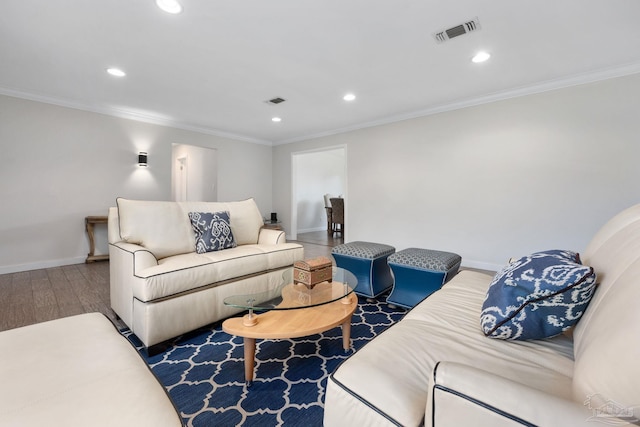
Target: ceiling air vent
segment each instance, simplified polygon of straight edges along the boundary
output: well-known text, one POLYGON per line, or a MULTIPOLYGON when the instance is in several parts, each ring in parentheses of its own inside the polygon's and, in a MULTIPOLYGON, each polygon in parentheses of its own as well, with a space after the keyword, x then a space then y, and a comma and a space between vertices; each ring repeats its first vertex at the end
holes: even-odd
POLYGON ((279 104, 286 101, 285 100, 285 99, 278 97, 271 99, 267 101, 266 102, 270 104, 275 105, 279 104))
POLYGON ((446 41, 465 34, 479 30, 480 26, 478 18, 474 18, 474 19, 453 27, 434 33, 433 35, 437 43, 442 43, 446 41))

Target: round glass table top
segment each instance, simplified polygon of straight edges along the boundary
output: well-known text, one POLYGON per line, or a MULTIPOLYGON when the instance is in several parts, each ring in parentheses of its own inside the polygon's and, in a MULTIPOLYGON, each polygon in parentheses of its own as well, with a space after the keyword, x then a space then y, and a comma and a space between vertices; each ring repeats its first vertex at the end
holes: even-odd
POLYGON ((294 283, 293 276, 293 267, 284 270, 281 282, 268 291, 231 296, 224 299, 224 304, 240 308, 259 311, 268 310, 281 310, 296 309, 321 305, 339 300, 352 293, 357 285, 357 279, 350 271, 332 266, 332 281, 325 281, 309 287, 303 283, 294 283))

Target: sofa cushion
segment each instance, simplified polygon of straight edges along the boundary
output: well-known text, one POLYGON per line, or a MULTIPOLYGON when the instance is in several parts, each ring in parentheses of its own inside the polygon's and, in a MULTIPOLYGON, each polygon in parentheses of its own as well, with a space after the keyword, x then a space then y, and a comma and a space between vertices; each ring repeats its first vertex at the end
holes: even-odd
POLYGON ((183 211, 179 203, 166 201, 144 201, 119 198, 117 200, 120 236, 123 241, 140 245, 146 248, 158 259, 178 254, 182 254, 194 251, 193 233, 187 213, 183 211))
POLYGON ((596 314, 599 303, 605 296, 609 292, 613 289, 617 279, 626 269, 640 257, 640 203, 619 213, 609 220, 596 234, 582 253, 582 258, 585 263, 593 267, 598 276, 598 287, 586 311, 574 331, 574 338, 577 344, 582 340, 583 333, 589 330, 591 319, 596 314))
POLYGON ((230 226, 229 213, 225 211, 221 212, 190 212, 188 215, 191 221, 192 227, 195 233, 195 246, 196 252, 200 254, 215 251, 232 248, 237 246, 230 226))
POLYGON ((230 225, 237 245, 252 244, 257 243, 260 230, 264 223, 258 207, 253 199, 230 202, 180 202, 131 200, 118 198, 117 202, 118 210, 120 237, 124 242, 138 244, 151 251, 158 260, 169 256, 194 252, 194 235, 188 212, 216 212, 225 211, 229 212, 230 225))
POLYGON ((497 273, 489 288, 482 308, 481 325, 486 336, 493 338, 516 340, 541 339, 557 335, 575 325, 589 303, 594 291, 596 276, 592 268, 578 263, 579 257, 575 252, 554 250, 535 253, 516 260, 497 273))
POLYGON ((603 297, 593 301, 599 304, 595 307, 588 306, 591 318, 587 329, 580 324, 580 340, 576 339, 574 349, 575 362, 573 387, 576 401, 586 402, 590 408, 610 408, 606 414, 618 407, 621 411, 620 415, 630 415, 625 412, 631 409, 633 420, 628 417, 626 421, 637 423, 640 418, 640 388, 637 383, 640 376, 640 343, 637 336, 637 329, 640 324, 640 311, 637 306, 640 299, 640 288, 638 281, 640 274, 640 258, 637 258, 615 277, 615 283, 609 283, 611 291, 605 293, 603 297))
MULTIPOLYGON (((198 254, 194 252, 168 257, 159 261, 157 265, 134 271, 135 280, 132 284, 132 291, 135 299, 145 302, 153 301, 214 284, 236 279, 246 276, 260 274, 266 271, 278 269, 291 265, 302 257, 303 249, 296 243, 285 243, 276 245, 243 245, 221 251, 208 252, 204 254, 198 254)), ((237 289, 237 293, 242 293, 242 289, 237 289)))
POLYGON ((625 409, 634 408, 635 418, 640 418, 640 411, 637 406, 640 401, 640 387, 636 384, 640 374, 640 347, 636 331, 640 321, 640 311, 637 306, 640 299, 640 287, 637 282, 640 275, 640 203, 621 212, 609 220, 596 234, 582 253, 582 259, 596 270, 599 284, 585 313, 573 332, 575 365, 573 386, 576 401, 588 401, 589 406, 595 408, 608 404, 625 409))

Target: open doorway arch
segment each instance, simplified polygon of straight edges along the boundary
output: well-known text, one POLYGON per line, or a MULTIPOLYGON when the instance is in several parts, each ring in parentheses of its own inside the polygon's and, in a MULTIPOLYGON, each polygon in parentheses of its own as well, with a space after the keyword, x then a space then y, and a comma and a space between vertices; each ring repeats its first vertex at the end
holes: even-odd
MULTIPOLYGON (((299 232, 326 230, 327 221, 323 198, 324 194, 343 195, 346 202, 347 182, 347 175, 346 146, 335 146, 320 149, 291 153, 292 163, 292 185, 291 224, 290 239, 295 240, 299 232)), ((348 210, 345 202, 345 223, 348 216, 348 210)))

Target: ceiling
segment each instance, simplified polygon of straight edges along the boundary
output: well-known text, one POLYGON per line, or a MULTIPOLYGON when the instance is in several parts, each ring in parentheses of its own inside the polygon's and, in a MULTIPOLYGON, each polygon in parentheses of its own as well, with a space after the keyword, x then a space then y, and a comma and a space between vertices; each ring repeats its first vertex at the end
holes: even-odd
POLYGON ((0 93, 265 144, 279 144, 438 112, 529 93, 640 72, 640 0, 551 0, 535 1, 487 0, 181 0, 183 12, 174 16, 158 9, 154 0, 2 0, 0 14, 0 93), (481 29, 439 44, 434 40, 434 33, 477 18, 481 29), (478 65, 470 60, 479 49, 491 53, 491 59, 478 65), (105 73, 107 67, 120 67, 128 76, 117 78, 105 73), (272 106, 265 101, 277 96, 286 102, 272 106), (358 97, 352 102, 342 100, 349 91, 358 97), (271 121, 275 115, 283 120, 277 124, 271 121))

